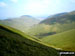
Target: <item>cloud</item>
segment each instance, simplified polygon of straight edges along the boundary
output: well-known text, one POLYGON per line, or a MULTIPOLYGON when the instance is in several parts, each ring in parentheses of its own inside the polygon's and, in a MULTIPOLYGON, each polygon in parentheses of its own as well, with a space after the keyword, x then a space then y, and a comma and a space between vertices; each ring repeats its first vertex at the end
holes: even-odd
POLYGON ((75 0, 69 0, 73 3, 75 3, 75 0))
POLYGON ((0 7, 6 7, 8 5, 4 2, 0 2, 0 7))
POLYGON ((19 1, 17 0, 10 0, 14 3, 17 3, 19 1))

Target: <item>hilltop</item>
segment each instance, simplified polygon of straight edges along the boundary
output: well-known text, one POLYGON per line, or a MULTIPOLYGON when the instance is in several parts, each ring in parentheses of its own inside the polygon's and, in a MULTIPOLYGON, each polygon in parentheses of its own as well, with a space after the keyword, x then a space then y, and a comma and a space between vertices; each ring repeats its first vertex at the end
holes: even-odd
POLYGON ((39 23, 39 20, 31 16, 27 15, 23 15, 23 16, 16 18, 7 19, 3 20, 0 20, 0 24, 3 24, 17 29, 23 31, 25 31, 25 33, 33 26, 39 23))

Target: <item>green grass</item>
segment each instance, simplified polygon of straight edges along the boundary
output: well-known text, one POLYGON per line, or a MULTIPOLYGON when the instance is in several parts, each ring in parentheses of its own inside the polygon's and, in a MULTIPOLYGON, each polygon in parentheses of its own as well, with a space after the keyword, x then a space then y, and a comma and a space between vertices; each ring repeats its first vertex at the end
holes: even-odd
POLYGON ((75 29, 74 29, 61 33, 50 36, 45 37, 41 39, 42 41, 48 44, 55 46, 57 48, 62 49, 60 50, 71 51, 75 51, 75 29))
POLYGON ((0 25, 0 56, 59 56, 58 53, 54 48, 50 47, 43 43, 39 40, 34 37, 32 37, 20 31, 10 27, 2 25, 0 25))

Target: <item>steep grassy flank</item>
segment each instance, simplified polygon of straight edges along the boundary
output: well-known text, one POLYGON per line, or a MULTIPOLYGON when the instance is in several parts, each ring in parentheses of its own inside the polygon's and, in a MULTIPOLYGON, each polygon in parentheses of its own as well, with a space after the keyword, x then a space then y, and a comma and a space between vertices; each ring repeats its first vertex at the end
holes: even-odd
POLYGON ((33 36, 30 36, 28 33, 28 36, 24 31, 23 33, 20 29, 19 31, 15 29, 13 31, 13 28, 5 25, 4 24, 0 24, 1 25, 6 28, 10 29, 10 30, 18 33, 22 35, 22 36, 27 36, 27 38, 35 41, 41 41, 39 39, 33 36), (26 34, 26 35, 25 35, 25 34, 26 34))
POLYGON ((60 56, 58 55, 56 50, 50 47, 43 45, 42 43, 35 40, 31 37, 30 39, 30 36, 27 35, 15 29, 5 26, 0 25, 0 56, 60 56))
POLYGON ((75 51, 75 29, 65 32, 54 35, 46 37, 45 37, 41 40, 45 42, 48 44, 54 45, 55 47, 60 48, 63 50, 68 51, 75 51))

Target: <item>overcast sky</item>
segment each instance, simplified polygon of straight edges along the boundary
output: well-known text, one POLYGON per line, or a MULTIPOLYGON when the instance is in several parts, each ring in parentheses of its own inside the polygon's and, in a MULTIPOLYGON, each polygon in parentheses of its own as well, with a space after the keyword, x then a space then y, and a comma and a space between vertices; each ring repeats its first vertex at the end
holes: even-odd
POLYGON ((34 17, 44 17, 58 13, 67 12, 69 12, 75 10, 75 0, 0 0, 0 19, 8 18, 15 17, 19 17, 23 15, 30 15, 34 17))

